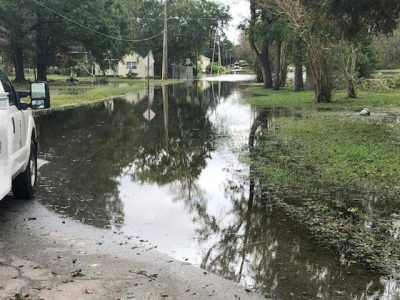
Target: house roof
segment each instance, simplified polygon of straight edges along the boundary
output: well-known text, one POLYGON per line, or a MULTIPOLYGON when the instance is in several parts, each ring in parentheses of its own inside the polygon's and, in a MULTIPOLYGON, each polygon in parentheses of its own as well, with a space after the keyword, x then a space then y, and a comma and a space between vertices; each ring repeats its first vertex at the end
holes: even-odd
POLYGON ((211 58, 209 58, 203 55, 201 55, 200 54, 199 59, 208 60, 212 61, 211 60, 211 58))
POLYGON ((151 51, 152 50, 133 50, 133 52, 139 55, 143 58, 146 58, 147 56, 151 51))

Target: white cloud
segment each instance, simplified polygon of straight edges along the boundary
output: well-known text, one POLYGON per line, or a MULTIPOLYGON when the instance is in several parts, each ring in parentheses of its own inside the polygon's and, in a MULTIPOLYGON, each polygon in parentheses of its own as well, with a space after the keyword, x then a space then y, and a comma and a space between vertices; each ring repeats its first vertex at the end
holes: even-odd
POLYGON ((232 18, 231 22, 230 22, 228 27, 225 31, 227 34, 228 39, 235 43, 238 43, 240 35, 240 30, 236 29, 245 19, 249 17, 250 13, 250 5, 249 1, 245 0, 213 0, 216 2, 226 5, 230 7, 230 11, 232 18))

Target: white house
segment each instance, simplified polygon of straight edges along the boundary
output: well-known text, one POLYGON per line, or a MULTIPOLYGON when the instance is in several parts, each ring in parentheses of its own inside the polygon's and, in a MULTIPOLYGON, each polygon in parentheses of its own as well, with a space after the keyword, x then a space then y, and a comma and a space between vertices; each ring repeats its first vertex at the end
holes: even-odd
POLYGON ((198 66, 201 71, 201 72, 205 73, 207 72, 207 68, 211 63, 211 59, 205 56, 201 55, 198 59, 198 66))
MULTIPOLYGON (((142 56, 136 52, 132 52, 129 54, 123 57, 123 59, 119 61, 114 63, 110 61, 110 67, 106 70, 105 75, 110 76, 114 76, 127 77, 129 73, 136 75, 136 77, 141 78, 154 77, 154 66, 155 62, 154 57, 151 50, 146 56, 142 56)), ((95 74, 101 74, 103 73, 97 64, 95 67, 95 74)))

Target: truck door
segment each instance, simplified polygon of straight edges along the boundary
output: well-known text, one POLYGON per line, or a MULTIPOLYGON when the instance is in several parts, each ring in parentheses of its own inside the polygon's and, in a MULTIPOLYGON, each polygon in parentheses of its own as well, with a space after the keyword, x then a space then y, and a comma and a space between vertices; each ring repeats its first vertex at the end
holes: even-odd
POLYGON ((0 82, 0 201, 11 189, 11 176, 12 178, 10 158, 9 154, 10 146, 8 142, 9 136, 9 128, 8 105, 8 95, 4 91, 2 86, 0 82))
POLYGON ((18 108, 18 100, 10 82, 4 73, 0 72, 0 80, 2 84, 4 92, 8 93, 9 103, 8 108, 9 130, 11 137, 9 141, 11 148, 9 155, 11 156, 11 169, 13 174, 17 174, 23 166, 25 162, 26 158, 26 151, 24 151, 24 147, 23 134, 24 126, 23 113, 18 108))

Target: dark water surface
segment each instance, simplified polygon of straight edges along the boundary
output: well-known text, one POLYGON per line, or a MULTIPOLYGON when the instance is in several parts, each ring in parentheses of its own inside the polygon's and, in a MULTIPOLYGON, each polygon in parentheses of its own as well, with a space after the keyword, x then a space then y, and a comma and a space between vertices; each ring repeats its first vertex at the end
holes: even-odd
MULTIPOLYGON (((211 82, 202 81, 154 89, 128 95, 124 98, 61 112, 55 112, 39 117, 37 121, 40 135, 41 157, 49 162, 41 168, 42 185, 37 198, 47 207, 59 214, 99 228, 106 228, 136 237, 179 260, 185 261, 262 291, 274 299, 393 299, 398 287, 396 282, 370 273, 360 266, 348 266, 335 255, 316 246, 294 221, 290 220, 261 196, 260 182, 250 177, 251 169, 242 161, 248 151, 249 135, 260 110, 247 105, 243 97, 242 82, 211 82)), ((274 127, 274 119, 287 113, 284 109, 269 110, 268 126, 274 127)))

